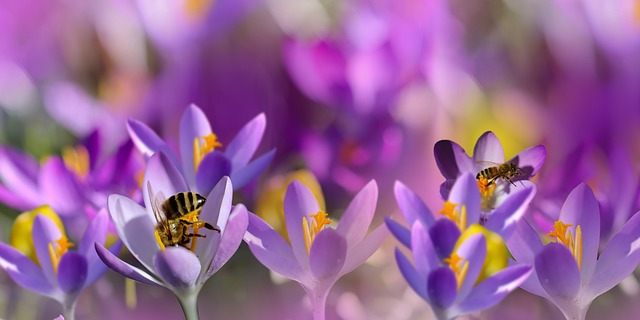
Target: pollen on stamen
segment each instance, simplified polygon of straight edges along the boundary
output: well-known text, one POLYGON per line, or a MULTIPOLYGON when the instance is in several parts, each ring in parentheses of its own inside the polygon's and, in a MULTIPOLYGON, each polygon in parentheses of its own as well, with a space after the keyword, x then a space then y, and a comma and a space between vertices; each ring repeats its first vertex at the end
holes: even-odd
POLYGON ((312 218, 311 220, 306 217, 303 217, 302 222, 303 235, 307 252, 309 255, 311 246, 316 235, 327 225, 332 223, 332 219, 326 217, 329 216, 322 210, 321 210, 314 214, 310 214, 309 217, 312 218))
POLYGON ((89 154, 87 148, 81 145, 79 145, 74 148, 72 147, 67 147, 62 150, 62 158, 64 163, 67 168, 76 174, 79 178, 84 178, 88 175, 90 168, 89 154))
POLYGON ((159 234, 158 230, 155 230, 154 234, 155 236, 155 238, 161 250, 165 250, 165 247, 163 243, 159 234))
POLYGON ((193 158, 194 169, 197 170, 201 162, 205 155, 211 152, 216 148, 223 146, 218 140, 215 134, 212 133, 205 136, 198 137, 194 139, 193 158))
POLYGON ((449 258, 442 259, 444 260, 442 261, 449 265, 449 266, 454 273, 456 278, 457 284, 457 289, 460 290, 467 273, 469 265, 468 261, 464 261, 461 268, 460 263, 464 260, 457 253, 453 252, 449 258))
POLYGON ((467 227, 467 212, 465 206, 461 206, 460 211, 455 210, 455 207, 459 205, 454 203, 447 200, 444 204, 443 209, 439 212, 455 223, 462 232, 467 227))
POLYGON ((561 244, 568 248, 571 253, 576 261, 579 268, 581 268, 582 262, 582 233, 580 225, 577 225, 575 229, 575 237, 568 228, 574 225, 572 224, 566 224, 559 220, 554 222, 553 229, 548 234, 549 237, 556 237, 556 242, 561 244))
POLYGON ((58 270, 58 266, 62 256, 68 251, 68 249, 75 245, 67 239, 63 234, 59 239, 55 240, 48 244, 48 248, 50 260, 54 271, 57 275, 58 270))

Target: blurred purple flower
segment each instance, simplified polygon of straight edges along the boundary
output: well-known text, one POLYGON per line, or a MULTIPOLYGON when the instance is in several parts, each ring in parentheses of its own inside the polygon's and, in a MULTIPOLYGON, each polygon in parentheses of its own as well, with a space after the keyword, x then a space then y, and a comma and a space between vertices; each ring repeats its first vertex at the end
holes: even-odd
POLYGON ((229 177, 223 177, 206 197, 206 202, 200 213, 199 220, 205 221, 219 228, 220 232, 212 231, 198 240, 197 245, 190 250, 180 246, 161 248, 155 236, 155 216, 152 209, 152 201, 149 197, 149 186, 167 196, 190 190, 185 180, 173 163, 163 152, 156 152, 149 160, 145 171, 144 186, 145 209, 133 200, 121 195, 110 195, 109 200, 109 211, 120 237, 129 250, 149 272, 145 272, 123 261, 100 245, 95 246, 100 257, 107 266, 126 277, 145 283, 158 285, 170 289, 179 300, 187 318, 197 317, 197 296, 204 283, 227 262, 236 251, 241 243, 248 224, 247 211, 243 205, 237 205, 232 209, 232 186, 229 177))
POLYGON ((535 265, 535 271, 528 280, 521 285, 523 289, 551 301, 560 309, 567 319, 584 319, 590 305, 595 298, 611 289, 632 273, 640 261, 640 252, 637 247, 640 240, 640 214, 635 214, 609 242, 599 254, 600 238, 600 219, 598 203, 592 191, 584 184, 580 184, 570 193, 562 207, 559 218, 554 224, 554 229, 547 235, 556 238, 556 242, 544 245, 540 238, 527 222, 521 222, 507 244, 516 262, 535 265))
POLYGON ((273 158, 275 150, 272 150, 253 161, 249 162, 261 142, 266 125, 266 118, 263 113, 257 116, 243 127, 226 148, 225 152, 221 152, 217 149, 222 146, 213 132, 205 115, 196 105, 190 105, 185 111, 181 119, 179 143, 180 157, 171 151, 170 147, 147 126, 143 123, 135 120, 129 120, 128 127, 132 139, 140 151, 148 158, 157 151, 163 151, 181 171, 191 189, 202 194, 208 194, 216 183, 224 176, 230 176, 236 189, 240 188, 257 177, 269 164, 273 158))
MULTIPOLYGON (((32 260, 14 248, 4 243, 0 243, 0 265, 14 281, 24 288, 54 299, 62 305, 66 319, 73 319, 75 305, 78 297, 84 288, 88 287, 101 277, 107 268, 99 259, 94 249, 94 242, 104 246, 106 240, 109 221, 106 210, 101 210, 91 221, 85 231, 79 244, 77 251, 68 251, 69 248, 75 246, 67 238, 62 230, 49 218, 41 214, 36 217, 33 223, 32 235, 36 253, 37 261, 32 260)), ((105 251, 119 253, 122 244, 118 242, 105 251)))
POLYGON ((378 190, 375 181, 371 181, 357 194, 344 213, 336 229, 323 227, 332 222, 320 208, 317 201, 309 189, 297 180, 289 185, 284 199, 285 214, 289 243, 276 231, 255 214, 249 214, 249 226, 244 238, 252 252, 262 264, 276 273, 300 283, 310 299, 314 320, 324 319, 326 301, 329 291, 339 278, 355 269, 366 261, 379 247, 387 236, 387 229, 382 224, 365 237, 374 215, 378 196, 378 190))

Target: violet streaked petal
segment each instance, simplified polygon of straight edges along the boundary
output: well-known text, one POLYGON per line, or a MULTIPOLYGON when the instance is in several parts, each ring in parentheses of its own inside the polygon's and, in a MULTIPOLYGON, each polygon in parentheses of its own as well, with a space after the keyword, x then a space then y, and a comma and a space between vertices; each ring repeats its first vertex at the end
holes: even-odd
POLYGON ((396 180, 394 187, 395 198, 401 212, 409 224, 412 225, 417 220, 421 221, 425 227, 429 228, 435 222, 434 216, 421 199, 410 189, 401 182, 396 180))
POLYGON ((459 247, 456 251, 457 255, 464 259, 464 263, 469 263, 466 275, 458 292, 458 302, 464 301, 468 294, 475 284, 482 269, 487 250, 486 240, 483 234, 475 234, 466 239, 459 247))
POLYGON ((155 268, 162 279, 174 288, 190 288, 194 287, 201 271, 201 265, 197 256, 192 252, 185 248, 177 246, 172 246, 158 252, 153 259, 155 268))
POLYGON ((206 274, 207 277, 218 271, 235 253, 238 249, 248 228, 248 212, 245 206, 241 204, 237 204, 234 208, 231 214, 223 235, 219 246, 211 264, 207 269, 206 274))
POLYGON ((449 267, 438 267, 438 268, 429 273, 427 280, 427 290, 431 303, 438 308, 447 309, 453 304, 456 299, 457 293, 457 281, 454 273, 449 267))
POLYGON ((420 222, 417 222, 413 224, 411 236, 412 250, 414 258, 414 263, 417 271, 425 277, 433 270, 439 266, 439 257, 435 250, 428 232, 420 222))
POLYGON ((208 194, 213 187, 219 182, 222 177, 231 175, 231 165, 227 158, 221 153, 217 151, 213 151, 206 155, 202 160, 195 175, 195 191, 200 194, 208 194))
POLYGON ((94 245, 95 242, 104 243, 106 238, 107 230, 109 222, 109 218, 107 210, 103 208, 96 215, 91 221, 85 231, 78 248, 78 253, 86 257, 91 253, 95 252, 94 245))
POLYGON ((459 311, 463 314, 477 312, 492 307, 500 302, 509 293, 517 288, 532 272, 531 266, 525 265, 519 265, 504 269, 481 282, 473 288, 465 300, 460 303, 458 307, 459 311))
POLYGON ((504 151, 502 146, 499 140, 495 134, 491 131, 487 131, 479 137, 475 145, 473 155, 473 161, 487 161, 495 163, 504 163, 504 151))
POLYGON ((546 148, 542 145, 538 145, 529 148, 522 151, 517 155, 508 161, 517 165, 525 174, 524 176, 518 177, 514 180, 523 179, 529 179, 533 176, 539 171, 543 164, 545 160, 546 156, 546 148))
POLYGON ((456 179, 461 172, 475 172, 476 167, 471 158, 466 154, 465 150, 456 143, 449 140, 439 140, 434 147, 434 154, 437 165, 443 175, 447 179, 456 179))
POLYGON ((515 229, 517 223, 521 220, 536 192, 536 188, 534 184, 527 181, 521 183, 526 184, 524 188, 518 188, 511 193, 504 202, 489 215, 484 226, 488 229, 501 235, 504 239, 508 239, 515 229))
POLYGON ((335 279, 345 263, 348 245, 345 238, 340 233, 333 229, 329 228, 323 230, 317 234, 311 246, 309 256, 309 264, 310 270, 315 280, 335 279))
POLYGON ((37 183, 39 168, 37 161, 27 154, 21 152, 8 147, 0 147, 0 179, 6 187, 14 192, 22 194, 26 198, 39 199, 38 185, 37 183))
POLYGON ((387 229, 384 225, 380 225, 354 246, 348 249, 346 260, 340 274, 343 275, 352 271, 361 265, 375 253, 382 244, 388 235, 387 229))
POLYGON ((449 219, 439 219, 428 231, 433 246, 439 260, 442 260, 450 256, 461 233, 459 228, 449 219))
POLYGON ((207 271, 219 247, 222 235, 224 235, 231 210, 232 194, 233 194, 231 182, 229 178, 224 176, 217 184, 208 195, 207 200, 200 213, 200 220, 205 221, 220 229, 220 233, 214 230, 201 229, 200 233, 207 236, 206 238, 198 240, 198 244, 195 249, 195 253, 199 258, 203 267, 202 276, 207 271))
POLYGON ((316 199, 309 189, 299 181, 295 180, 288 187, 285 195, 284 212, 287 229, 291 246, 298 262, 303 269, 307 268, 309 259, 306 249, 302 227, 303 219, 305 217, 309 218, 309 214, 316 214, 320 209, 316 199))
POLYGON ((467 219, 466 218, 467 223, 466 227, 473 223, 477 223, 480 219, 480 194, 475 177, 469 173, 463 173, 456 181, 449 196, 449 201, 457 205, 455 209, 460 213, 461 213, 463 205, 466 209, 467 219))
POLYGON ((266 117, 264 113, 261 113, 246 124, 238 133, 228 145, 225 151, 225 154, 232 164, 232 168, 236 170, 243 167, 249 163, 249 161, 257 149, 262 139, 266 126, 266 117))
POLYGON ((540 239, 540 237, 529 223, 524 219, 516 223, 515 229, 511 236, 506 240, 506 244, 511 254, 518 263, 533 265, 536 255, 543 249, 543 245, 540 239))
POLYGON ((542 286, 536 272, 531 272, 526 280, 520 284, 520 288, 528 292, 541 297, 551 300, 551 298, 544 288, 542 286))
POLYGON ((272 148, 272 150, 261 156, 248 164, 244 167, 237 169, 232 169, 231 178, 234 183, 234 186, 236 190, 241 188, 248 183, 252 181, 267 168, 273 159, 276 150, 272 148))
POLYGON ((106 266, 115 271, 126 277, 143 283, 149 284, 153 284, 162 286, 162 284, 149 274, 121 260, 115 255, 110 251, 105 248, 102 244, 96 243, 95 246, 96 251, 101 260, 103 261, 106 266))
POLYGON ((190 191, 186 182, 178 170, 164 152, 157 152, 151 156, 147 163, 143 186, 143 194, 145 207, 151 214, 151 204, 153 200, 149 198, 149 185, 151 186, 154 197, 161 193, 164 195, 164 199, 161 199, 162 201, 171 196, 180 192, 190 191))
POLYGON ((54 288, 45 275, 40 267, 36 265, 33 261, 25 256, 14 248, 4 243, 0 243, 0 266, 17 284, 26 289, 45 295, 49 295, 54 292, 54 288))
POLYGON ((346 240, 348 245, 352 246, 363 239, 370 225, 375 213, 378 197, 378 188, 375 180, 371 180, 362 189, 352 200, 339 221, 336 231, 340 233, 346 240))
POLYGON ((38 180, 42 193, 40 197, 45 199, 48 204, 61 216, 68 216, 76 214, 81 214, 84 195, 74 174, 69 171, 61 159, 56 157, 50 157, 43 165, 40 172, 39 180, 38 180))
POLYGON ((81 255, 75 252, 67 252, 62 257, 59 264, 57 277, 60 288, 67 294, 75 294, 84 288, 87 279, 88 271, 88 267, 87 260, 81 255))
POLYGON ((149 270, 153 270, 153 257, 156 252, 160 251, 159 245, 155 238, 155 227, 152 218, 146 210, 132 200, 126 197, 118 195, 111 195, 108 199, 109 212, 119 236, 125 245, 138 260, 149 270))
POLYGON ((385 217, 385 223, 387 227, 393 236, 401 243, 407 248, 411 248, 411 231, 406 228, 393 220, 389 218, 385 217))
POLYGON ((582 283, 588 284, 595 269, 599 247, 600 231, 600 221, 599 206, 593 193, 589 187, 585 184, 581 183, 569 194, 562 207, 559 219, 566 224, 574 224, 570 228, 572 235, 575 235, 575 228, 579 225, 582 231, 582 264, 580 270, 582 283))
POLYGON ((34 245, 39 264, 43 271, 49 282, 55 286, 57 286, 57 279, 51 259, 49 247, 54 241, 59 240, 62 236, 61 230, 58 227, 51 219, 44 215, 38 214, 34 220, 32 234, 34 245))
POLYGON ((186 179, 190 185, 194 185, 195 181, 194 164, 194 140, 206 136, 212 133, 208 119, 202 110, 194 104, 192 104, 187 107, 182 116, 180 123, 179 145, 183 169, 186 179))
POLYGON ((430 299, 427 290, 427 278, 419 273, 417 271, 401 251, 397 247, 395 250, 395 257, 399 268, 403 276, 407 282, 415 292, 428 302, 430 303, 430 299))
MULTIPOLYGON (((95 248, 96 244, 102 245, 102 243, 95 242, 93 248, 93 252, 89 253, 87 258, 88 266, 88 273, 86 282, 84 286, 89 286, 99 279, 103 274, 107 271, 108 267, 102 260, 98 255, 95 248)), ((121 251, 123 245, 122 241, 117 241, 107 250, 115 256, 121 251)))
POLYGON ((244 239, 254 256, 267 268, 287 278, 300 281, 302 276, 303 272, 290 246, 274 229, 253 213, 249 213, 249 223, 244 239))
POLYGON ((589 285, 589 290, 594 298, 603 293, 609 290, 619 283, 626 277, 631 274, 640 262, 640 214, 636 213, 610 241, 599 256, 593 276, 589 285))
POLYGON ((137 148, 147 159, 157 151, 161 151, 168 152, 167 147, 164 141, 150 128, 145 124, 139 121, 132 119, 128 119, 127 124, 127 129, 132 140, 137 148))
POLYGON ((38 206, 43 202, 42 199, 38 199, 41 197, 27 198, 25 194, 16 193, 6 188, 2 185, 0 185, 0 202, 10 207, 17 209, 21 211, 26 211, 38 206))
POLYGON ((580 271, 575 259, 569 250, 563 245, 556 243, 551 243, 546 245, 540 253, 536 256, 535 263, 535 270, 542 286, 552 299, 574 299, 578 294, 581 286, 580 271))

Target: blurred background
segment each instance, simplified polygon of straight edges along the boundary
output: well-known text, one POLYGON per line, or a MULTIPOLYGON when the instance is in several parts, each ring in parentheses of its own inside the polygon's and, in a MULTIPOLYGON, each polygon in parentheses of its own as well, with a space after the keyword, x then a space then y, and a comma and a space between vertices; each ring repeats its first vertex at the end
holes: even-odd
MULTIPOLYGON (((577 184, 585 180, 594 190, 602 207, 617 207, 616 187, 626 178, 634 188, 621 211, 627 216, 638 210, 637 173, 640 148, 640 3, 636 0, 156 0, 3 0, 0 4, 0 144, 23 151, 41 162, 97 133, 107 155, 127 140, 126 118, 142 120, 176 147, 180 115, 191 102, 203 108, 224 147, 245 123, 263 111, 267 117, 267 131, 257 155, 277 147, 275 159, 259 179, 236 193, 234 203, 241 202, 277 227, 281 221, 283 193, 288 182, 296 178, 318 187, 330 216, 339 217, 354 194, 372 178, 378 182, 380 190, 375 226, 386 216, 400 218, 393 195, 393 182, 399 179, 418 193, 435 213, 443 206, 438 187, 444 181, 433 158, 433 144, 440 139, 454 140, 471 153, 477 138, 487 130, 494 131, 503 143, 507 159, 532 145, 543 144, 547 147, 546 163, 535 180, 539 189, 528 214, 551 214, 577 184)), ((210 280, 199 296, 200 315, 205 319, 305 319, 310 317, 302 288, 271 273, 256 260, 244 244, 226 266, 210 280)), ((398 270, 392 253, 397 241, 390 236, 381 249, 364 265, 339 281, 331 292, 327 306, 328 319, 431 319, 428 305, 408 287, 398 270)), ((183 314, 170 291, 140 284, 133 288, 110 270, 105 276, 81 295, 77 310, 77 319, 179 319, 183 314)), ((61 313, 58 304, 16 286, 4 273, 0 273, 0 319, 52 319, 61 313)), ((484 319, 562 319, 562 314, 546 301, 518 289, 496 307, 473 317, 484 319)), ((632 318, 640 314, 638 283, 630 280, 595 301, 586 318, 632 318)), ((10 206, 0 206, 0 239, 7 243, 12 223, 19 211, 10 206)))

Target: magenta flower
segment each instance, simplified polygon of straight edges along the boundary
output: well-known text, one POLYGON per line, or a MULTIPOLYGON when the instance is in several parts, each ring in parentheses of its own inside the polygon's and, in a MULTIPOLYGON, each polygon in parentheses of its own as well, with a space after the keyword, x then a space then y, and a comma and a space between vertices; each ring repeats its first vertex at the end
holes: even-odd
POLYGON ((237 205, 232 209, 232 186, 229 177, 223 177, 207 196, 205 204, 200 213, 199 219, 219 228, 221 232, 205 229, 199 233, 205 236, 192 241, 191 250, 178 246, 162 248, 155 234, 156 221, 148 194, 148 185, 157 193, 161 192, 167 197, 182 192, 191 191, 178 170, 164 153, 158 151, 149 159, 145 173, 144 184, 144 208, 131 199, 120 195, 110 195, 109 200, 109 211, 120 237, 129 250, 149 272, 143 271, 123 261, 100 245, 95 245, 98 254, 105 264, 126 277, 145 283, 163 286, 171 290, 179 300, 187 318, 197 318, 197 296, 204 283, 227 262, 239 247, 248 224, 247 211, 243 205, 237 205))
POLYGON ((300 182, 294 181, 288 187, 284 202, 284 211, 289 241, 289 243, 270 226, 255 214, 249 214, 249 226, 244 238, 253 254, 264 266, 285 277, 300 283, 305 290, 310 300, 314 319, 324 319, 326 299, 330 290, 340 277, 352 271, 366 261, 379 247, 387 236, 387 231, 384 225, 379 226, 367 236, 365 236, 375 213, 378 191, 375 181, 369 182, 354 198, 342 216, 336 229, 324 227, 332 222, 321 209, 310 190, 300 182))
MULTIPOLYGON (((99 259, 94 249, 94 242, 103 246, 106 240, 109 221, 107 211, 102 209, 91 221, 85 231, 79 244, 77 251, 68 251, 74 244, 68 241, 66 236, 51 219, 41 214, 36 217, 33 224, 32 235, 38 262, 35 262, 14 248, 4 243, 0 243, 0 265, 15 282, 24 288, 58 301, 63 306, 63 313, 66 319, 73 319, 76 301, 83 289, 91 285, 103 275, 107 268, 99 259)), ((118 253, 122 243, 118 242, 105 251, 118 253)))
POLYGON ((545 245, 528 223, 521 222, 507 244, 514 258, 517 262, 535 265, 535 270, 529 279, 522 284, 523 289, 550 300, 560 309, 567 319, 584 319, 590 305, 595 298, 611 289, 632 273, 640 261, 640 252, 638 244, 640 240, 640 214, 635 214, 608 243, 599 254, 600 240, 600 218, 598 204, 591 190, 584 184, 580 184, 570 193, 562 207, 559 218, 554 224, 554 229, 547 235, 556 241, 545 245))
POLYGON ((237 190, 258 176, 269 164, 276 150, 272 150, 253 161, 249 162, 259 145, 264 133, 266 122, 265 114, 260 114, 244 126, 234 139, 229 143, 224 152, 218 150, 222 145, 212 131, 209 123, 204 113, 196 105, 190 105, 185 111, 181 119, 179 143, 180 157, 174 154, 166 143, 162 140, 146 125, 136 120, 129 120, 128 127, 132 139, 140 151, 148 158, 157 151, 164 151, 174 164, 180 169, 190 189, 201 194, 208 194, 216 183, 224 176, 230 176, 234 186, 237 190))

